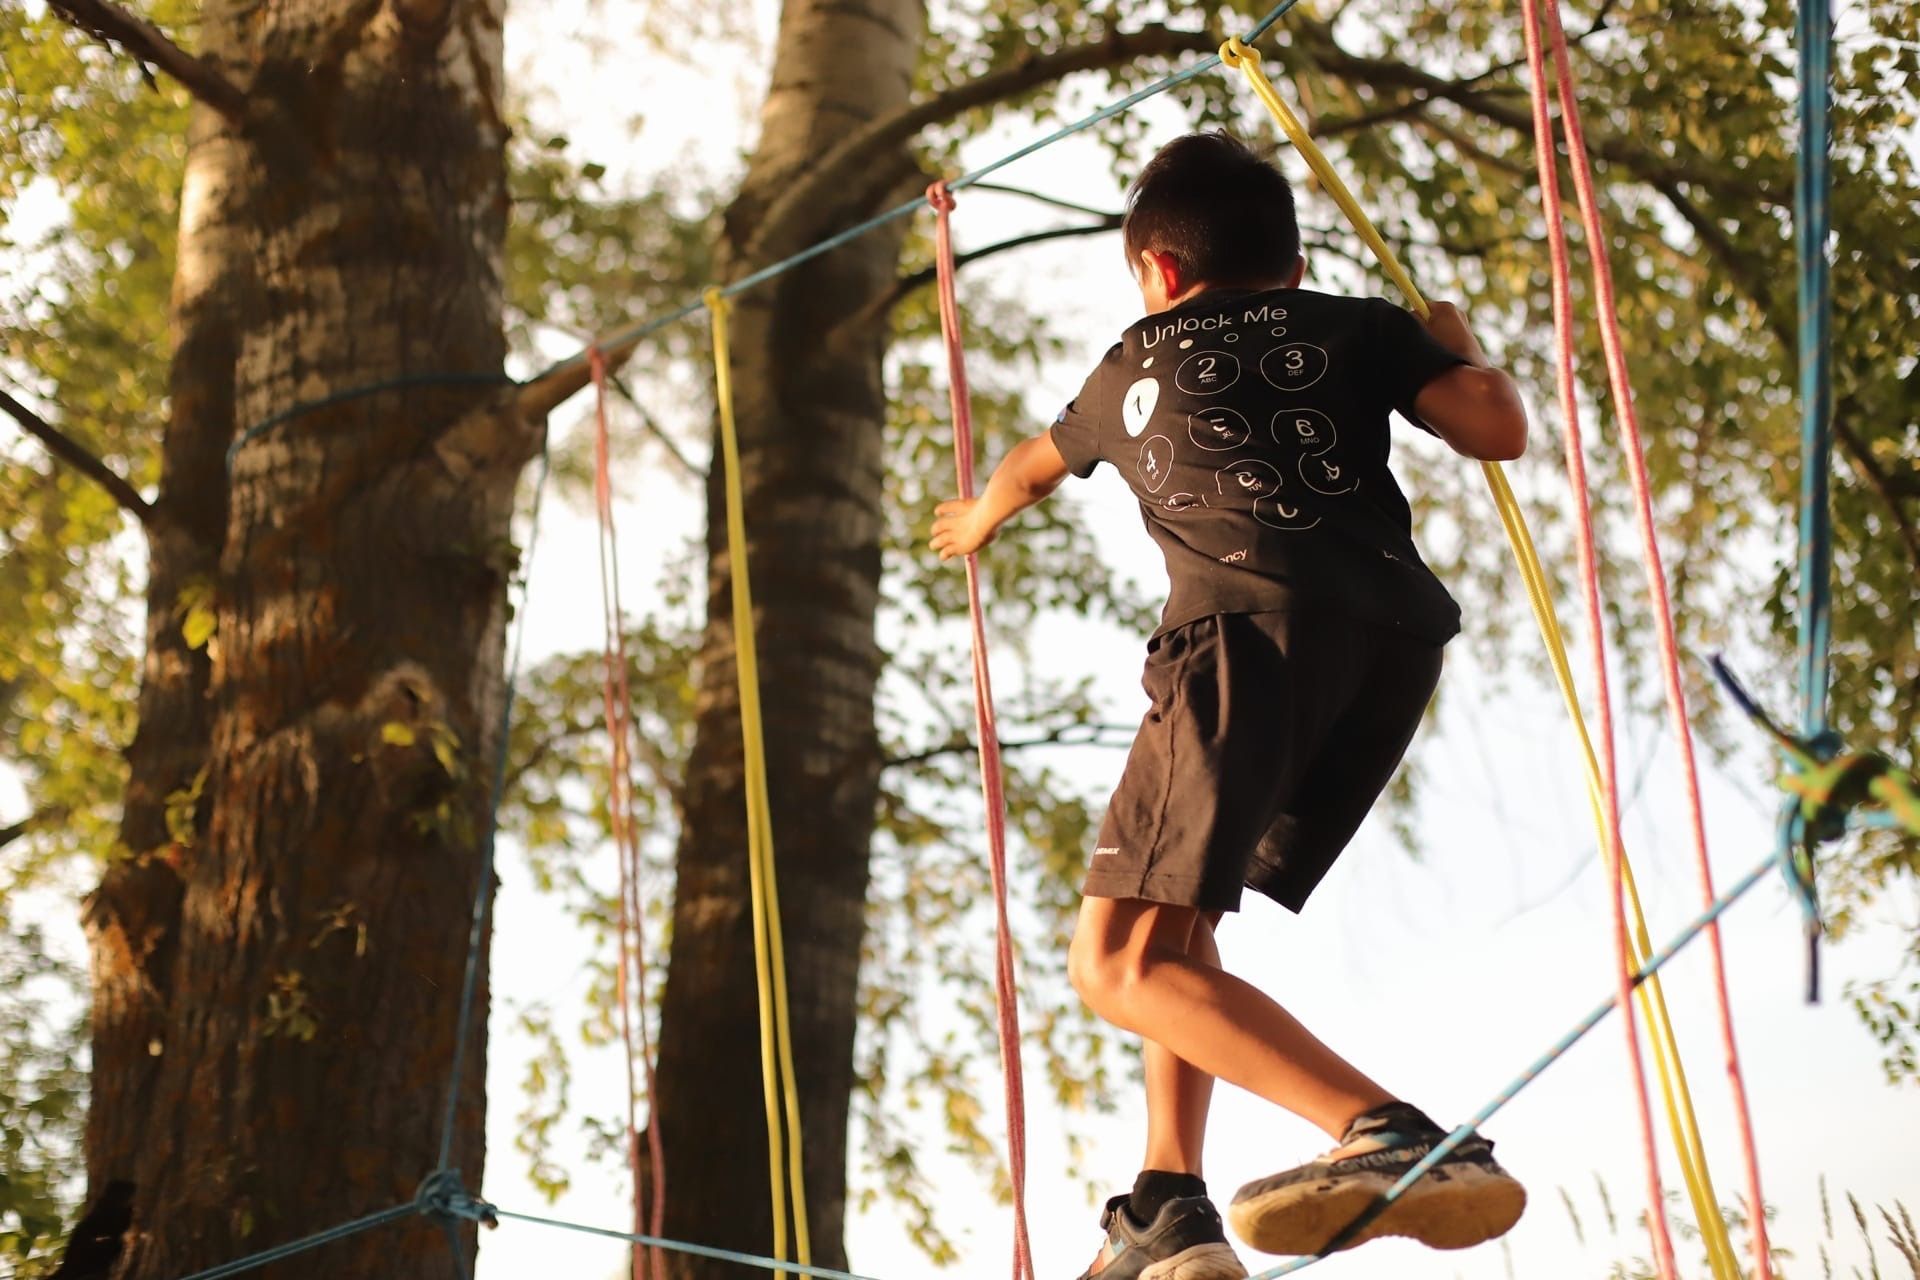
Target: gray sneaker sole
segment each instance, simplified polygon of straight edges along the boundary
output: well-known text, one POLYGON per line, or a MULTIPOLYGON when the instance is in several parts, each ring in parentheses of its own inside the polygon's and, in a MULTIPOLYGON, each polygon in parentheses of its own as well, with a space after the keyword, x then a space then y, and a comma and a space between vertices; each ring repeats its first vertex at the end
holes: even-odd
POLYGON ((1143 1271, 1139 1280, 1245 1280, 1249 1273, 1228 1244, 1214 1243, 1192 1247, 1143 1271))
MULTIPOLYGON (((1425 1175, 1343 1247, 1348 1247, 1382 1236, 1409 1237, 1437 1250, 1467 1249, 1507 1233, 1522 1216, 1527 1198, 1523 1187, 1503 1171, 1465 1163, 1449 1163, 1425 1175)), ((1227 1216, 1236 1234, 1251 1247, 1271 1254, 1304 1255, 1322 1253, 1330 1242, 1395 1182, 1384 1174, 1368 1173, 1298 1183, 1233 1201, 1227 1216)))

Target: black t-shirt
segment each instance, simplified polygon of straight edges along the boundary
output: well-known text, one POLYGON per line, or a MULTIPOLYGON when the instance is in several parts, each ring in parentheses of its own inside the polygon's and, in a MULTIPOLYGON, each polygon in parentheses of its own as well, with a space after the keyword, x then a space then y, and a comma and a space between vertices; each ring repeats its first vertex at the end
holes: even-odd
POLYGON ((1073 473, 1086 478, 1101 460, 1114 464, 1140 501, 1146 527, 1165 555, 1171 585, 1162 631, 1203 616, 1325 604, 1441 644, 1459 632, 1459 607, 1421 558, 1411 537, 1411 511, 1388 466, 1390 410, 1414 419, 1411 402, 1429 381, 1464 361, 1438 344, 1412 315, 1388 302, 1283 288, 1269 291, 1212 290, 1130 326, 1052 428, 1052 438, 1073 473))

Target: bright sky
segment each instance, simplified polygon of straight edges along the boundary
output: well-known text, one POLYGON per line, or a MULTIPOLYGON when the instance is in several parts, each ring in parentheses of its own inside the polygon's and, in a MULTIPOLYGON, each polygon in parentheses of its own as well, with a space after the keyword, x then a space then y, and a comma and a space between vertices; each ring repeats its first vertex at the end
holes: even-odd
MULTIPOLYGON (((1274 994, 1333 1045, 1448 1123, 1480 1105, 1610 990, 1610 905, 1591 842, 1573 749, 1555 695, 1524 674, 1499 681, 1479 663, 1470 634, 1450 648, 1444 711, 1417 749, 1426 776, 1419 821, 1428 855, 1417 864, 1371 824, 1298 919, 1256 899, 1221 935, 1227 965, 1274 994)), ((1840 1197, 1850 1190, 1866 1205, 1920 1202, 1920 1170, 1907 1147, 1920 1126, 1920 1092, 1886 1085, 1868 1036, 1840 996, 1848 979, 1884 976, 1918 921, 1910 892, 1826 958, 1826 1005, 1804 1006, 1798 915, 1771 879, 1728 916, 1727 953, 1777 1240, 1796 1253, 1795 1277, 1818 1274, 1821 1176, 1833 1190, 1838 1275, 1867 1257, 1840 1197)), ((1621 1032, 1610 1019, 1488 1126, 1504 1163, 1532 1189, 1532 1208, 1507 1242, 1452 1256, 1386 1241, 1323 1264, 1322 1275, 1350 1280, 1482 1280, 1604 1276, 1611 1260, 1648 1252, 1630 1223, 1645 1201, 1621 1032), (1621 1222, 1617 1236, 1607 1228, 1595 1179, 1604 1179, 1621 1222)), ((536 93, 539 122, 574 138, 575 154, 611 165, 614 181, 689 165, 722 180, 733 171, 766 69, 749 59, 731 84, 644 51, 632 3, 554 0, 531 22, 522 4, 507 33, 514 82, 536 93), (568 33, 602 32, 601 53, 568 33)), ((624 1171, 585 1162, 576 1130, 565 1141, 577 1187, 551 1208, 540 1200, 512 1143, 529 1045, 511 1029, 515 1008, 547 1002, 562 1028, 579 1024, 594 945, 552 900, 537 895, 511 847, 503 849, 496 953, 487 1197, 504 1207, 618 1228, 627 1218, 624 1171)), ((1079 347, 1034 386, 1036 415, 1073 393, 1085 365, 1138 310, 1110 241, 1085 239, 1003 260, 973 278, 1081 305, 1059 321, 1079 347)), ((1628 811, 1628 835, 1657 939, 1665 939, 1699 908, 1672 750, 1656 724, 1635 724, 1622 734, 1623 774, 1647 778, 1628 811)), ((532 570, 528 663, 598 641, 591 530, 583 510, 551 502, 532 570)), ((1066 1178, 1065 1128, 1031 1090, 1029 1207, 1040 1276, 1076 1276, 1099 1243, 1086 1188, 1066 1178)), ((1723 1201, 1742 1190, 1701 948, 1670 965, 1668 990, 1723 1201)), ((1325 1145, 1317 1131, 1226 1087, 1216 1101, 1208 1172, 1218 1199, 1246 1180, 1308 1159, 1325 1145)), ((646 608, 665 562, 703 519, 694 495, 660 472, 623 476, 625 598, 636 612, 646 608)), ((939 1187, 942 1224, 963 1246, 957 1276, 999 1275, 1007 1265, 1011 1220, 928 1120, 921 1120, 921 1159, 939 1187)), ((1766 762, 1759 753, 1706 779, 1716 872, 1724 885, 1763 855, 1771 840, 1766 762)), ((1096 668, 1115 720, 1136 717, 1142 639, 1058 618, 1032 646, 1044 675, 1096 668)), ((512 1223, 483 1238, 479 1280, 546 1274, 616 1276, 623 1246, 512 1223)), ((1154 588, 1161 568, 1122 483, 1108 470, 1072 490, 1105 555, 1154 588)), ((1079 142, 1026 161, 1003 177, 1087 204, 1117 208, 1118 193, 1095 146, 1079 142)), ((896 1280, 932 1271, 884 1208, 851 1219, 848 1244, 855 1271, 896 1280)), ((1115 1190, 1131 1181, 1144 1128, 1139 1105, 1125 1100, 1115 1116, 1072 1118, 1094 1144, 1085 1164, 1115 1190)), ((1054 221, 1036 206, 982 194, 964 197, 956 224, 962 248, 1054 221)), ((614 1052, 576 1049, 575 1106, 607 1118, 624 1108, 614 1052)), ((1120 754, 1087 750, 1060 760, 1091 788, 1110 786, 1120 754)), ((975 163, 1033 132, 1026 124, 976 140, 965 153, 975 163)), ((1179 129, 1177 114, 1158 102, 1144 109, 1159 136, 1179 129)), ((764 44, 777 7, 761 0, 756 17, 764 44)), ((742 1196, 764 1192, 758 1168, 743 1170, 742 1196)), ((1404 440, 1419 456, 1447 466, 1421 439, 1404 440)), ((556 430, 577 425, 578 404, 556 419, 556 430)), ((697 449, 700 424, 679 424, 697 449)))

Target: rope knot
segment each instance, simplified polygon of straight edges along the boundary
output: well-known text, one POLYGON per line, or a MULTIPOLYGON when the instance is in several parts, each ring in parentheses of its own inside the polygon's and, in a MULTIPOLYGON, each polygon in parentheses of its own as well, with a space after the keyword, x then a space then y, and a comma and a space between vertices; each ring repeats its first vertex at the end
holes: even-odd
POLYGON ((489 1203, 474 1197, 466 1190, 459 1170, 443 1168, 430 1173, 422 1182, 416 1193, 414 1204, 417 1211, 424 1216, 443 1221, 466 1219, 494 1229, 499 1225, 496 1208, 489 1203))
POLYGON ((724 313, 728 308, 728 303, 724 292, 719 286, 710 286, 702 292, 703 303, 711 311, 724 313))
POLYGON ((1259 63, 1260 57, 1258 50, 1244 43, 1238 35, 1229 38, 1220 46, 1219 57, 1224 64, 1233 68, 1240 68, 1244 62, 1259 63))
POLYGON ((929 205, 938 213, 949 213, 956 207, 955 200, 945 180, 939 179, 930 184, 926 191, 926 198, 929 205))

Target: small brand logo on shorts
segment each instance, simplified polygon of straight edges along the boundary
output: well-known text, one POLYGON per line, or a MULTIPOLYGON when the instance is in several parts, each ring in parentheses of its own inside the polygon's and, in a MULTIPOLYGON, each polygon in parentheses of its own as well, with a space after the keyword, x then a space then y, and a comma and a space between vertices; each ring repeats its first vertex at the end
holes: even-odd
POLYGON ((1102 856, 1117 855, 1121 853, 1120 847, 1097 847, 1094 851, 1094 857, 1102 856))

